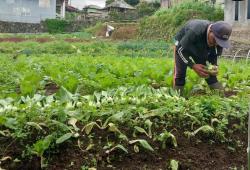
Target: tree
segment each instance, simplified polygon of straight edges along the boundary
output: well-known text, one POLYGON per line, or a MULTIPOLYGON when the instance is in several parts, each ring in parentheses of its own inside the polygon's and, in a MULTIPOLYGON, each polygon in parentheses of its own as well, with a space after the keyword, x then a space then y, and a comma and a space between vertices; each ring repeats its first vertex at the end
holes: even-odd
MULTIPOLYGON (((125 2, 133 6, 137 5, 140 1, 141 0, 125 0, 125 2)), ((115 1, 116 0, 106 0, 106 6, 115 1)))
POLYGON ((106 0, 106 6, 110 4, 116 0, 106 0))
POLYGON ((150 3, 145 2, 141 2, 136 6, 139 16, 140 17, 149 16, 154 14, 160 7, 160 3, 156 2, 150 3))
POLYGON ((126 0, 124 1, 133 6, 134 6, 138 4, 139 4, 140 0, 126 0))

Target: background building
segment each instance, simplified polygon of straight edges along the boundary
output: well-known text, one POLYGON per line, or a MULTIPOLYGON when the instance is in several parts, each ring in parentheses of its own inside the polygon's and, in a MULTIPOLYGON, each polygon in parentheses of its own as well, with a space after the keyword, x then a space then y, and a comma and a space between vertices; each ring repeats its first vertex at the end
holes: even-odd
POLYGON ((224 3, 225 6, 224 11, 224 17, 225 21, 229 22, 230 23, 235 26, 239 26, 245 27, 250 26, 250 0, 232 1, 234 0, 225 0, 224 3))
POLYGON ((65 16, 65 0, 1 0, 0 3, 1 10, 0 11, 0 21, 14 22, 33 23, 40 23, 40 21, 50 18, 63 17, 65 16))

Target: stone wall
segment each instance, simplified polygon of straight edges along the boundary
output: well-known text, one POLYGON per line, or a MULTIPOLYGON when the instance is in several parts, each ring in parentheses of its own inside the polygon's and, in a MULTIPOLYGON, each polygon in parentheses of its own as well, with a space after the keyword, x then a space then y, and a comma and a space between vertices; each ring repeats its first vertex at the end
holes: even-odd
MULTIPOLYGON (((26 23, 8 22, 0 21, 0 33, 38 33, 47 32, 46 26, 44 22, 42 22, 38 24, 26 23)), ((67 27, 65 31, 68 32, 74 32, 79 31, 83 28, 85 28, 91 25, 93 25, 98 21, 92 20, 86 20, 84 21, 75 21, 70 22, 69 26, 67 27)))
POLYGON ((35 33, 44 32, 46 31, 43 25, 41 24, 24 23, 8 22, 6 22, 0 21, 0 33, 35 33))

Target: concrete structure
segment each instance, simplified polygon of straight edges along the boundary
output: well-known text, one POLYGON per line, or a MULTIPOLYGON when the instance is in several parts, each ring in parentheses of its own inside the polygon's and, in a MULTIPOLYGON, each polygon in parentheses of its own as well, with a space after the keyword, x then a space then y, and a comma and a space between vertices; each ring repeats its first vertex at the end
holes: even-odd
POLYGON ((231 0, 225 0, 224 3, 224 20, 230 23, 234 26, 237 27, 237 26, 244 27, 246 28, 250 26, 250 0, 235 1, 231 0))
POLYGON ((66 1, 64 0, 56 0, 56 12, 57 16, 61 18, 65 18, 65 13, 66 5, 66 1))
POLYGON ((224 20, 229 23, 233 25, 233 30, 232 34, 230 38, 231 40, 232 48, 226 50, 222 53, 234 56, 237 54, 237 56, 246 57, 250 49, 249 47, 250 33, 250 0, 232 1, 234 0, 224 0, 224 20))
POLYGON ((29 23, 41 23, 39 22, 48 18, 56 18, 56 16, 58 16, 64 18, 65 14, 65 0, 0 0, 0 8, 1 6, 0 15, 0 21, 14 22, 29 23))

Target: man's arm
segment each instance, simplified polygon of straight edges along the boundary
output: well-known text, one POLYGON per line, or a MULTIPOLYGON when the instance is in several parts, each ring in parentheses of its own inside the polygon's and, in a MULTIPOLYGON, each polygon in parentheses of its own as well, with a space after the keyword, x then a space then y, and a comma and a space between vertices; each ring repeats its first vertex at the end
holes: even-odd
POLYGON ((180 45, 177 51, 177 53, 178 53, 180 57, 183 61, 185 63, 192 69, 201 77, 206 77, 204 78, 208 77, 208 72, 206 70, 204 65, 200 64, 196 64, 190 59, 187 51, 181 46, 180 45))
POLYGON ((195 33, 191 30, 188 30, 182 38, 178 44, 177 52, 179 56, 180 56, 184 63, 188 65, 191 69, 195 63, 190 59, 190 46, 195 42, 197 37, 195 33))
POLYGON ((177 49, 177 52, 180 57, 185 64, 187 64, 191 69, 195 63, 189 58, 189 54, 188 53, 180 44, 177 49))

